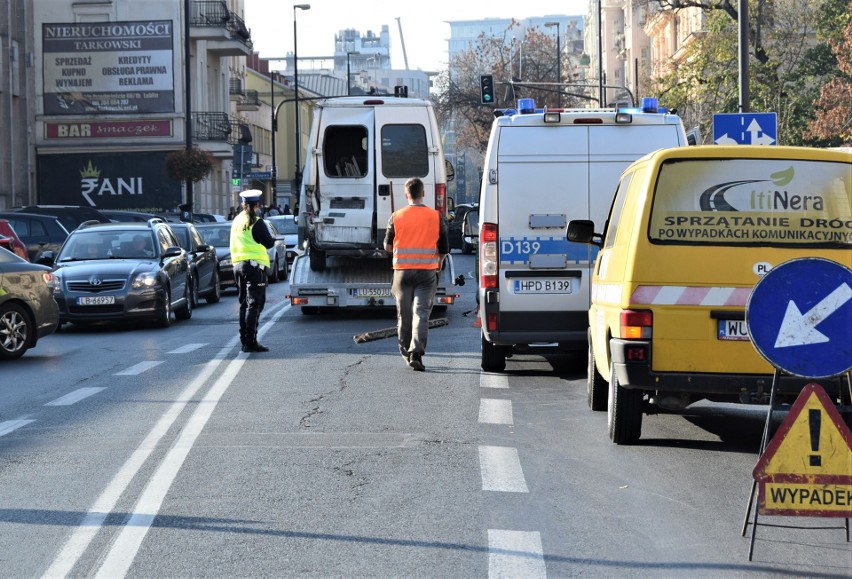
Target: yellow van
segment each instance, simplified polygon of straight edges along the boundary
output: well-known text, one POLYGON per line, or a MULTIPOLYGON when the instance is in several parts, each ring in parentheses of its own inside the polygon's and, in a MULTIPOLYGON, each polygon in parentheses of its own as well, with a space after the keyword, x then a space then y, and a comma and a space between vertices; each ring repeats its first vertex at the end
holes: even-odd
MULTIPOLYGON (((590 308, 588 402, 593 411, 607 409, 609 438, 617 444, 634 442, 640 438, 643 413, 659 408, 676 411, 700 399, 729 402, 766 403, 775 371, 750 343, 745 318, 747 300, 756 282, 774 266, 798 257, 822 257, 852 267, 852 155, 846 152, 796 147, 743 146, 700 146, 658 150, 634 162, 623 173, 607 220, 600 235, 591 221, 570 221, 567 231, 568 240, 600 246, 593 274, 590 308)), ((776 391, 779 403, 796 396, 807 380, 783 377, 776 391)), ((819 381, 831 394, 840 395, 840 380, 819 381)))

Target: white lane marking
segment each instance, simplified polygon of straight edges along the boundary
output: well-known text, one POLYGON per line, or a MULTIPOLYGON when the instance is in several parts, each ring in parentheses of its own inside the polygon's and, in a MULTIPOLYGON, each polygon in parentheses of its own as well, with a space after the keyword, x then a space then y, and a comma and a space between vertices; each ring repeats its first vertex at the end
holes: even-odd
MULTIPOLYGON (((156 470, 135 506, 129 519, 112 545, 96 575, 100 578, 125 577, 171 486, 198 436, 215 410, 218 402, 238 375, 239 371, 250 355, 246 353, 241 353, 231 361, 207 393, 187 422, 174 444, 156 470)), ((288 304, 279 311, 257 332, 260 339, 283 314, 291 308, 288 304)))
POLYGON ((208 345, 205 343, 190 343, 168 352, 168 354, 181 354, 188 353, 195 350, 208 345))
POLYGON ((15 430, 33 422, 35 422, 35 419, 17 419, 8 421, 0 422, 0 436, 3 436, 12 432, 15 430))
POLYGON ((133 375, 137 375, 154 367, 163 363, 163 361, 145 361, 134 365, 120 372, 113 374, 117 376, 133 375))
POLYGON ((546 578, 547 574, 540 534, 539 532, 530 532, 488 529, 489 564, 488 579, 505 578, 517 578, 522 577, 526 579, 546 578))
POLYGON ((81 388, 50 402, 45 404, 45 406, 68 406, 106 389, 105 387, 90 387, 86 388, 81 388))
POLYGON ((512 404, 511 400, 493 399, 481 399, 479 411, 479 423, 488 424, 496 424, 513 425, 513 420, 512 404))
POLYGON ((520 463, 517 449, 509 447, 479 446, 479 457, 483 490, 503 492, 520 492, 529 493, 520 463))
POLYGON ((482 388, 509 389, 508 380, 508 376, 504 374, 498 374, 480 373, 480 387, 482 388))

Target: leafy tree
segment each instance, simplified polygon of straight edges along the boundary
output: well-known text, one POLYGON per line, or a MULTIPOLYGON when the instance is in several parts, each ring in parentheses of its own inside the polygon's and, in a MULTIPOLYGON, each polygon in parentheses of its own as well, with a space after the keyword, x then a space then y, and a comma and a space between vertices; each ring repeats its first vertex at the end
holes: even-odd
MULTIPOLYGON (((528 28, 520 40, 517 36, 521 23, 513 20, 508 29, 500 35, 489 36, 482 33, 469 49, 454 56, 449 65, 449 70, 442 73, 436 80, 437 91, 433 96, 436 113, 442 122, 452 120, 455 128, 457 150, 468 149, 484 154, 494 116, 494 108, 480 103, 480 75, 489 74, 494 76, 496 108, 515 108, 519 98, 533 98, 538 106, 557 107, 557 77, 556 40, 553 35, 536 27, 528 28)), ((576 78, 574 65, 563 50, 561 68, 563 80, 576 78)), ((577 106, 578 99, 582 98, 563 88, 562 107, 577 106)))

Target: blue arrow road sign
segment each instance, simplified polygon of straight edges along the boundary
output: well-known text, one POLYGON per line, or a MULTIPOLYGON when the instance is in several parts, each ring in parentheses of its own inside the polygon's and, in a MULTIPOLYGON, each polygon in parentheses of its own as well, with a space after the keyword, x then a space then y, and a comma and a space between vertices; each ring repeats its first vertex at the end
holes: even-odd
POLYGON ((760 354, 776 368, 791 375, 809 378, 826 378, 842 374, 852 369, 852 269, 836 262, 820 258, 800 258, 783 263, 770 270, 755 286, 748 300, 746 311, 746 318, 752 342, 760 354))
POLYGON ((773 145, 777 143, 777 113, 734 113, 732 114, 713 114, 713 143, 720 145, 773 145))

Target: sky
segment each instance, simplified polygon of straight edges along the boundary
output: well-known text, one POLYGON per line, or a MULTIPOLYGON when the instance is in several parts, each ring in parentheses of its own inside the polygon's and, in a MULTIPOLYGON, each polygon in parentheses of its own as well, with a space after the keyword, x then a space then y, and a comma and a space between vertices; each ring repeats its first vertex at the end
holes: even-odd
MULTIPOLYGON (((390 35, 392 68, 403 69, 405 65, 397 20, 400 19, 409 68, 427 71, 438 71, 446 68, 447 54, 447 41, 450 35, 449 21, 471 20, 494 17, 523 19, 529 17, 552 15, 585 16, 590 0, 538 0, 534 2, 499 0, 484 1, 478 0, 312 0, 310 10, 295 10, 298 36, 298 51, 301 68, 302 57, 332 55, 334 51, 334 36, 341 30, 354 28, 364 35, 369 29, 379 36, 383 25, 388 25, 390 35)), ((263 58, 283 57, 293 51, 293 36, 294 4, 300 2, 285 2, 281 0, 245 0, 245 25, 250 29, 255 51, 263 58)), ((279 66, 274 68, 286 68, 283 62, 279 66)))

